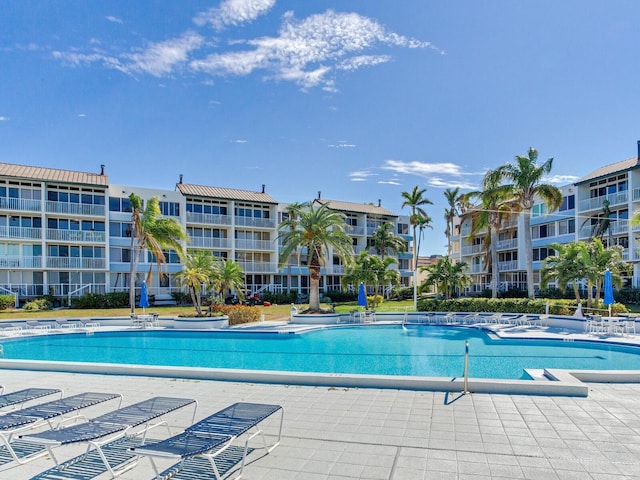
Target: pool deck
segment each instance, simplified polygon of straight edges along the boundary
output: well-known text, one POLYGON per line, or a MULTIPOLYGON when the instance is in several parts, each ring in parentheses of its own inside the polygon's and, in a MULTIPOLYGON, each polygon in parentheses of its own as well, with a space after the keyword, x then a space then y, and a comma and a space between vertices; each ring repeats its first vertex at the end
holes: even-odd
MULTIPOLYGON (((312 387, 141 377, 30 371, 1 370, 0 381, 8 392, 27 387, 62 387, 67 395, 88 391, 118 392, 124 395, 124 406, 157 395, 196 398, 199 404, 196 420, 238 401, 281 404, 285 411, 282 444, 267 456, 259 449, 250 454, 243 478, 249 480, 295 480, 532 479, 591 479, 595 480, 640 478, 640 384, 590 384, 588 398, 507 395, 503 394, 466 394, 403 390, 312 387)), ((43 458, 19 467, 13 463, 0 467, 0 478, 16 480, 31 478, 54 465, 49 459, 43 458)), ((152 479, 153 473, 149 461, 143 458, 139 465, 121 477, 126 480, 152 479)), ((176 432, 190 424, 192 412, 185 408, 166 417, 176 432)), ((61 461, 82 453, 82 447, 70 446, 56 449, 61 461)), ((98 415, 116 407, 105 404, 87 410, 89 416, 98 415)), ((266 424, 266 434, 278 433, 275 422, 266 424)), ((157 438, 166 435, 166 430, 158 429, 157 438)))

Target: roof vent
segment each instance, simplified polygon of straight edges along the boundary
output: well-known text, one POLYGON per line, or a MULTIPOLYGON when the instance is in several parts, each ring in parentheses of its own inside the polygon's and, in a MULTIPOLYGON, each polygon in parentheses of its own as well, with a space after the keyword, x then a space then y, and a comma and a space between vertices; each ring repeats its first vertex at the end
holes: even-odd
POLYGON ((262 192, 260 192, 264 194, 265 192, 266 185, 264 184, 262 184, 262 192))
POLYGON ((179 182, 177 183, 182 184, 183 182, 183 174, 179 174, 179 182))
MULTIPOLYGON (((105 175, 105 166, 106 165, 102 164, 100 165, 101 169, 100 175, 105 175)), ((640 145, 640 142, 639 143, 640 145)))
POLYGON ((320 200, 321 198, 321 191, 318 191, 318 194, 317 199, 320 200))
POLYGON ((381 207, 381 199, 378 199, 378 207, 381 207))

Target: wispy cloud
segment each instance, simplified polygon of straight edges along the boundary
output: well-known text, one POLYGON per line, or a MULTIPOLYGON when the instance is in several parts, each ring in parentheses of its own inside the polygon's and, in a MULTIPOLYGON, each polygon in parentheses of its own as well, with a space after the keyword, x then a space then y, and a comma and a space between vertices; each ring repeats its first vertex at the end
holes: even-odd
POLYGON ((410 162, 406 162, 394 160, 387 160, 381 168, 386 170, 390 170, 398 173, 416 175, 424 177, 435 174, 462 175, 462 170, 460 166, 452 163, 430 163, 414 161, 410 162))
POLYGON ((109 16, 104 17, 110 22, 116 23, 120 24, 124 24, 123 20, 117 17, 109 15, 109 16))
POLYGON ((457 187, 463 190, 475 190, 480 189, 478 185, 469 182, 455 177, 448 179, 444 179, 440 177, 429 177, 426 182, 428 186, 436 188, 455 188, 457 187))
POLYGON ((544 178, 543 181, 547 183, 558 185, 566 185, 578 181, 580 177, 576 176, 568 175, 553 175, 544 178))
POLYGON ((376 182, 379 184, 393 185, 398 186, 403 184, 398 181, 394 180, 390 180, 382 181, 383 180, 376 182))
POLYGON ((221 30, 228 26, 236 26, 251 22, 260 16, 266 14, 275 4, 276 0, 225 0, 217 7, 211 8, 204 12, 199 12, 193 20, 196 25, 203 26, 208 24, 217 30, 221 30))
POLYGON ((348 175, 351 181, 366 181, 370 178, 368 177, 378 176, 378 174, 369 170, 357 170, 359 171, 354 171, 349 173, 348 175))
POLYGON ((345 141, 341 141, 337 144, 329 144, 328 147, 333 148, 354 148, 357 146, 354 144, 352 144, 345 141))
MULTIPOLYGON (((134 50, 119 52, 94 40, 85 52, 76 48, 66 51, 54 51, 53 56, 65 64, 77 67, 95 63, 133 75, 146 74, 158 77, 169 77, 179 73, 200 74, 210 77, 246 76, 260 71, 262 79, 291 82, 304 90, 317 87, 329 92, 337 91, 336 78, 337 72, 348 72, 389 62, 392 58, 391 49, 397 48, 422 49, 427 48, 439 50, 430 43, 395 33, 372 19, 355 13, 342 13, 329 10, 303 18, 296 18, 292 10, 284 14, 276 36, 229 40, 225 44, 218 38, 206 38, 205 34, 189 30, 177 37, 157 42, 150 42, 134 50)), ((197 26, 212 26, 218 30, 228 27, 238 27, 268 13, 275 4, 275 0, 224 0, 219 6, 197 14, 193 20, 197 26)), ((121 22, 118 17, 108 16, 108 21, 121 22)))
POLYGON ((0 116, 0 122, 5 121, 9 121, 9 117, 4 116, 0 116))
POLYGON ((231 143, 243 144, 248 143, 248 141, 243 139, 234 139, 236 140, 231 140, 231 143))

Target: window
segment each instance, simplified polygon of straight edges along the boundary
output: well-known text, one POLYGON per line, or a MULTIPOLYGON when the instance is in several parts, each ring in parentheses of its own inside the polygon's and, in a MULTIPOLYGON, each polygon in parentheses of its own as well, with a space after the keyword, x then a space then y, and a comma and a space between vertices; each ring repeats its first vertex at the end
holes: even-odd
POLYGON ((180 215, 180 204, 176 202, 159 201, 159 207, 162 215, 166 216, 170 216, 179 217, 180 215))
POLYGON ((550 223, 532 227, 532 238, 534 239, 551 237, 555 236, 555 223, 550 223))
POLYGON ((126 222, 109 222, 110 229, 109 234, 112 237, 119 237, 126 238, 131 237, 132 232, 131 229, 131 224, 126 222))
POLYGON ((129 198, 109 197, 109 211, 131 213, 132 211, 131 203, 129 198))
POLYGON ((561 235, 570 234, 575 233, 575 219, 570 219, 566 220, 560 221, 558 223, 558 234, 561 235))
POLYGON ((533 261, 541 261, 545 259, 549 256, 555 255, 556 251, 550 248, 543 247, 541 248, 534 248, 533 251, 533 261))
POLYGON ((535 217, 544 215, 546 212, 546 204, 542 203, 541 204, 537 204, 533 206, 532 212, 532 216, 535 217))
POLYGON ((576 209, 575 208, 575 195, 571 195, 563 197, 563 201, 559 209, 559 211, 563 211, 576 209))

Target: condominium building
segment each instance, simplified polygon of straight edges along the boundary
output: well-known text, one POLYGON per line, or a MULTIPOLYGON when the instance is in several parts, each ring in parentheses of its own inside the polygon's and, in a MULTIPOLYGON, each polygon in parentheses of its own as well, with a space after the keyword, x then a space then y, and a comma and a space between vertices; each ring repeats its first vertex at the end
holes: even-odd
MULTIPOLYGON (((308 292, 308 273, 304 257, 294 258, 282 269, 278 269, 278 225, 286 214, 286 205, 280 204, 266 192, 265 185, 258 191, 216 187, 184 183, 181 175, 174 191, 110 184, 103 165, 99 173, 92 173, 0 163, 0 293, 16 294, 21 304, 28 299, 48 294, 65 301, 89 293, 129 291, 132 255, 140 255, 134 284, 139 287, 150 271, 149 291, 159 300, 169 300, 172 292, 181 290, 176 274, 184 268, 176 252, 165 251, 166 263, 160 276, 152 254, 147 251, 139 252, 132 236, 130 194, 134 193, 145 201, 157 196, 162 215, 176 219, 189 235, 187 249, 210 251, 215 256, 236 261, 243 268, 248 292, 295 289, 302 293, 308 292)), ((411 243, 408 221, 381 206, 336 201, 317 198, 317 203, 328 203, 329 207, 343 212, 356 254, 371 245, 370 237, 377 226, 388 220, 407 242, 407 251, 400 253, 398 268, 405 285, 410 277, 411 243)), ((340 289, 344 270, 339 259, 330 251, 321 283, 322 290, 340 289)))
MULTIPOLYGON (((592 238, 597 227, 606 218, 610 223, 602 238, 604 245, 620 245, 624 247, 624 260, 633 264, 633 275, 624 279, 625 285, 639 287, 640 283, 640 227, 631 225, 629 220, 640 207, 640 142, 638 142, 638 156, 601 167, 586 175, 574 183, 560 187, 563 197, 562 205, 551 213, 543 201, 537 202, 533 207, 531 218, 532 253, 534 274, 534 285, 540 286, 540 270, 546 257, 556 253, 549 246, 554 243, 563 244, 592 238)), ((522 213, 515 212, 500 228, 497 248, 498 252, 499 289, 504 291, 515 288, 526 290, 526 261, 522 213)), ((467 288, 467 293, 476 294, 491 288, 491 278, 485 265, 487 258, 485 244, 486 230, 470 236, 471 224, 469 218, 457 218, 455 231, 460 231, 452 239, 452 257, 468 263, 473 285, 467 288)))

